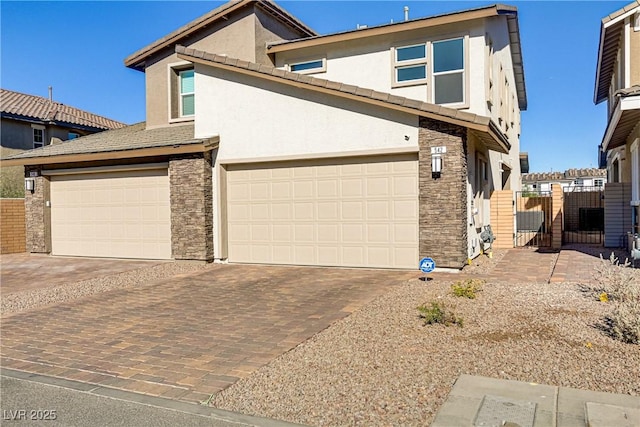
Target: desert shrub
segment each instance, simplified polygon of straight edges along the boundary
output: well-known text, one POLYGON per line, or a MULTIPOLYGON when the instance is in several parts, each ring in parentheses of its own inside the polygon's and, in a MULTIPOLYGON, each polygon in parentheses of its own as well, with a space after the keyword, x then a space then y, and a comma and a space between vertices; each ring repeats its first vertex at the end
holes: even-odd
POLYGON ((478 292, 482 290, 482 286, 483 286, 485 282, 479 279, 468 279, 463 281, 459 281, 451 285, 452 292, 455 296, 459 297, 463 297, 471 299, 475 299, 478 292))
POLYGON ((627 343, 640 344, 640 283, 638 272, 633 270, 627 260, 622 265, 612 252, 608 260, 601 259, 599 264, 595 268, 594 278, 597 283, 593 290, 599 294, 598 300, 612 304, 612 312, 607 316, 606 329, 614 338, 627 343))
MULTIPOLYGON (((0 198, 24 198, 24 170, 23 166, 11 166, 9 167, 4 167, 0 168, 0 198)), ((24 150, 8 149, 10 148, 0 147, 0 158, 4 159, 9 156, 23 151, 24 150)))
POLYGON ((424 304, 416 307, 420 314, 419 315, 424 321, 424 325, 437 324, 441 324, 446 326, 453 325, 463 326, 463 319, 457 316, 451 311, 447 309, 445 305, 437 302, 431 302, 430 305, 424 304))

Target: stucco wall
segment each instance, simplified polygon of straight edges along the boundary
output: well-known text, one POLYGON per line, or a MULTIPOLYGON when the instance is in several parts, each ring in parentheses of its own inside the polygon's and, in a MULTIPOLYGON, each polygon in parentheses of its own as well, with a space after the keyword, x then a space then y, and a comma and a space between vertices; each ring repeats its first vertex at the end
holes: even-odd
MULTIPOLYGON (((197 49, 219 54, 223 54, 250 61, 256 61, 255 36, 255 16, 252 12, 252 8, 244 8, 227 21, 223 21, 209 27, 195 37, 182 41, 181 44, 197 49)), ((147 128, 164 126, 168 125, 170 120, 169 96, 170 92, 169 83, 169 65, 182 62, 169 49, 161 52, 149 61, 145 71, 147 128)))
MULTIPOLYGON (((33 149, 33 129, 32 124, 28 122, 8 119, 2 119, 1 124, 2 131, 0 132, 1 144, 2 147, 26 150, 33 149)), ((33 124, 39 126, 44 126, 44 142, 47 146, 53 137, 63 140, 67 140, 69 132, 74 132, 83 135, 89 134, 93 132, 81 131, 71 127, 62 127, 60 126, 33 124)))
MULTIPOLYGON (((231 15, 228 20, 224 20, 206 28, 195 36, 179 42, 183 45, 212 53, 227 55, 236 58, 263 64, 273 65, 271 58, 266 54, 266 43, 284 39, 298 38, 302 36, 273 17, 263 12, 260 8, 254 6, 244 8, 231 15)), ((147 127, 151 128, 168 125, 170 121, 169 94, 169 65, 181 62, 175 53, 168 49, 161 52, 149 61, 145 73, 147 121, 147 127)), ((198 98, 200 90, 196 89, 198 98)))
POLYGON ((417 148, 417 117, 415 116, 315 92, 208 67, 198 65, 196 79, 200 96, 196 100, 197 119, 195 126, 195 137, 220 135, 219 163, 231 159, 245 159, 252 161, 262 158, 327 153, 339 153, 363 150, 417 148), (222 98, 225 102, 211 102, 222 98))

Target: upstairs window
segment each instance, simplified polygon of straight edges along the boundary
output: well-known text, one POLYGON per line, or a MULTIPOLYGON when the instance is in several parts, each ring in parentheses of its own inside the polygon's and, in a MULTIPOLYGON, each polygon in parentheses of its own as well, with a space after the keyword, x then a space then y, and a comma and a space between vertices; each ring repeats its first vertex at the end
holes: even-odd
POLYGON ((425 43, 421 44, 399 47, 394 49, 394 81, 395 85, 402 85, 426 83, 427 73, 427 52, 425 43))
POLYGON ((78 138, 80 135, 79 133, 73 132, 68 132, 68 138, 66 139, 70 140, 78 138))
POLYGON ((194 69, 184 70, 179 72, 180 90, 180 117, 191 116, 195 114, 195 99, 194 76, 194 69))
POLYGON ((300 62, 289 64, 288 67, 291 72, 295 72, 305 74, 309 74, 322 72, 326 71, 326 59, 315 59, 308 61, 300 62))
POLYGON ((604 184, 604 180, 602 179, 595 179, 594 182, 594 186, 597 187, 603 187, 604 184))
POLYGON ((44 146, 44 128, 33 128, 33 148, 40 148, 44 146))
POLYGON ((453 39, 433 42, 433 99, 435 104, 448 104, 461 103, 465 102, 464 39, 462 38, 453 39))
POLYGON ((192 119, 195 112, 195 74, 191 64, 169 64, 169 74, 170 96, 169 102, 170 114, 170 120, 192 119))

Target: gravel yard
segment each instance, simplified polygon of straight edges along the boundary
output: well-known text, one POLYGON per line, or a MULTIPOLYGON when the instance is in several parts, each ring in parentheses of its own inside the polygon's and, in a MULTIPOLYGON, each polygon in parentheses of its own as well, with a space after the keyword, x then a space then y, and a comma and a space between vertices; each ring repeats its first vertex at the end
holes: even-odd
POLYGON ((77 282, 64 284, 58 286, 2 295, 0 307, 0 315, 4 316, 13 313, 33 309, 51 304, 63 302, 114 289, 137 286, 151 281, 169 277, 179 274, 185 274, 212 266, 199 263, 175 262, 169 262, 148 267, 77 282))
POLYGON ((220 408, 311 425, 363 425, 372 426, 405 425, 428 425, 445 399, 457 377, 462 373, 640 396, 640 346, 613 341, 597 327, 609 307, 575 284, 487 283, 475 300, 453 297, 450 292, 451 282, 413 280, 374 301, 248 377, 239 381, 214 397, 211 405, 220 408), (464 321, 464 327, 435 325, 425 326, 418 316, 417 305, 437 300, 451 307, 464 321))

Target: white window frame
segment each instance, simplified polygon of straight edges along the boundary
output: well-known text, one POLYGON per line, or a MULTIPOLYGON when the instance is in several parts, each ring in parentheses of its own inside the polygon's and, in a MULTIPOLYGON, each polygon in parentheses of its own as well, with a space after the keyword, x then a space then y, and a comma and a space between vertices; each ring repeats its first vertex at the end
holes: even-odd
POLYGON ((188 96, 193 96, 195 101, 195 70, 192 68, 189 69, 186 69, 178 71, 178 79, 179 115, 180 118, 190 118, 194 117, 195 113, 195 102, 194 105, 194 114, 184 114, 183 109, 183 97, 188 96), (191 92, 182 92, 182 75, 187 72, 192 72, 194 81, 194 90, 191 92))
POLYGON ((392 62, 392 88, 420 85, 424 85, 427 84, 429 77, 429 70, 427 66, 429 61, 429 42, 418 42, 400 46, 395 46, 391 48, 392 62), (418 66, 423 66, 425 71, 425 78, 402 81, 398 81, 397 77, 399 68, 400 69, 418 66), (424 58, 418 58, 409 60, 397 61, 397 51, 401 49, 415 47, 418 46, 424 46, 425 52, 424 58))
POLYGON ((43 126, 36 125, 32 125, 32 141, 33 147, 34 149, 44 147, 45 145, 45 127, 43 126), (39 132, 40 134, 41 141, 36 141, 36 133, 39 132))
POLYGON ((302 60, 285 64, 287 71, 294 72, 300 74, 311 74, 322 73, 327 71, 327 63, 326 58, 315 58, 306 60, 302 60), (315 62, 321 62, 321 66, 297 71, 293 67, 306 64, 313 63, 315 62))
POLYGON ((462 36, 458 36, 445 38, 434 40, 430 42, 430 50, 431 65, 429 68, 430 74, 427 75, 429 81, 431 85, 431 89, 430 93, 432 102, 436 104, 435 97, 435 88, 436 90, 435 78, 440 75, 457 74, 462 74, 462 88, 463 100, 460 102, 456 102, 437 105, 452 106, 460 108, 468 106, 468 74, 467 69, 469 61, 468 54, 468 38, 467 34, 462 36), (463 53, 463 65, 462 69, 453 70, 435 73, 433 69, 435 62, 433 45, 440 42, 443 42, 462 39, 463 53))
POLYGON ((595 178, 593 182, 594 182, 594 187, 600 188, 604 186, 604 179, 602 178, 595 178))

